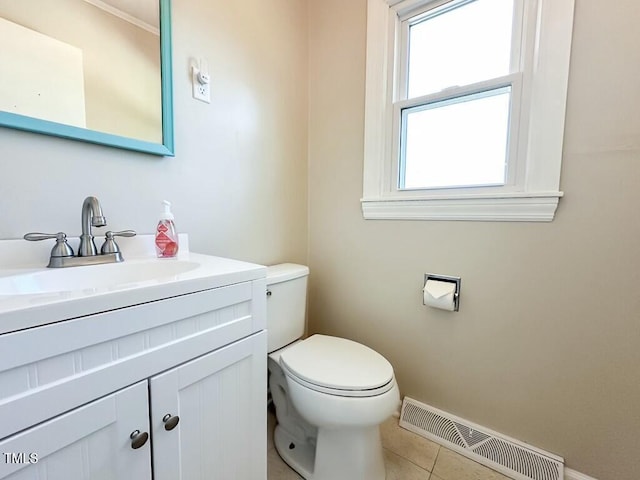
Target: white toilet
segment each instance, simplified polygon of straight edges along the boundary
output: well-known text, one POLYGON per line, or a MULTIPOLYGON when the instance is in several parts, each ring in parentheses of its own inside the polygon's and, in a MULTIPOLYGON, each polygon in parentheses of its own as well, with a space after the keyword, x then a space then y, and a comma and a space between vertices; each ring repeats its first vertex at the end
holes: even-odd
POLYGON ((275 406, 278 423, 275 429, 274 442, 279 455, 306 480, 385 480, 385 469, 379 431, 379 425, 398 409, 400 402, 399 393, 391 364, 377 352, 359 343, 337 337, 315 335, 300 341, 304 333, 308 267, 294 264, 282 264, 269 267, 267 275, 267 321, 269 360, 269 388, 275 406))

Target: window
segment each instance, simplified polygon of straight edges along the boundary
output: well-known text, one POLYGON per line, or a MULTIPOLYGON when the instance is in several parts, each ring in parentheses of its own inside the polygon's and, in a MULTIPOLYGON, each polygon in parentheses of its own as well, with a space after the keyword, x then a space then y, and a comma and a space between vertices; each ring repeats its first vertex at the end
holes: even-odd
POLYGON ((505 181, 506 163, 506 153, 508 141, 511 87, 503 87, 478 93, 402 108, 400 115, 400 144, 398 189, 419 189, 492 185, 503 185, 505 181))
POLYGON ((365 130, 365 164, 362 205, 364 218, 552 221, 560 196, 559 181, 574 0, 369 0, 367 44, 367 72, 365 130))

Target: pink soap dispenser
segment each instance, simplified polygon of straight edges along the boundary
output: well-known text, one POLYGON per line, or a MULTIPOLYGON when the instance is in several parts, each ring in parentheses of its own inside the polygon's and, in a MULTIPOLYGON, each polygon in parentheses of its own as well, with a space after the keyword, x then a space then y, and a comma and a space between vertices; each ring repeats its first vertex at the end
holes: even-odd
POLYGON ((171 258, 177 255, 179 247, 179 241, 174 222, 174 215, 170 212, 171 204, 168 200, 163 200, 164 210, 161 214, 157 227, 155 237, 155 241, 157 256, 159 258, 171 258))

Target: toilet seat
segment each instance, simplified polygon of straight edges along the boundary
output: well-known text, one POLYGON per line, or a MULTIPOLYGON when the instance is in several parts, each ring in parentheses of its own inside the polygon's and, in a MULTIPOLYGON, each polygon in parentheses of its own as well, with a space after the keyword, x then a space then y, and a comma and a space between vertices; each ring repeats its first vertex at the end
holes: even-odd
POLYGON ((323 335, 314 335, 285 349, 280 355, 279 362, 282 369, 290 379, 308 388, 325 394, 351 397, 369 397, 383 394, 392 389, 395 383, 392 366, 383 356, 366 346, 346 339, 323 335))

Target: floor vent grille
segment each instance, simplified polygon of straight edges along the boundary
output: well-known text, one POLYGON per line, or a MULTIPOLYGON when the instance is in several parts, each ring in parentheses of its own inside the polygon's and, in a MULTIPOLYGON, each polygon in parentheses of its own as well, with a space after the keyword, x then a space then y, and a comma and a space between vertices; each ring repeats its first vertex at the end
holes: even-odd
POLYGON ((561 458, 512 439, 409 398, 404 398, 400 420, 400 426, 432 440, 506 475, 517 480, 563 480, 564 462, 561 458))

